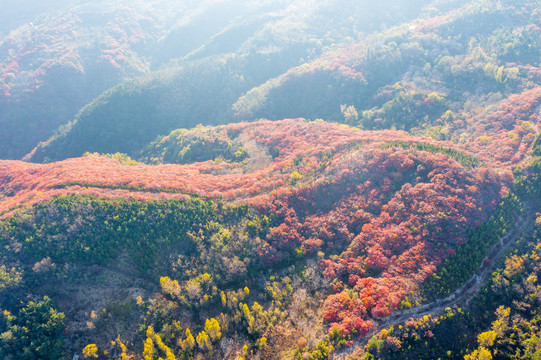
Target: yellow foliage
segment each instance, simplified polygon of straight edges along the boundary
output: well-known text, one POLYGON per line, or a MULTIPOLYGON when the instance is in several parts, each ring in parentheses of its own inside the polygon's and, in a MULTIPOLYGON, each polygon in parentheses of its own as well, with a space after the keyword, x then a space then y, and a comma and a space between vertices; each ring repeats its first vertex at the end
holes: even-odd
POLYGON ((257 314, 257 313, 261 313, 263 311, 263 307, 257 302, 254 302, 253 306, 252 307, 252 311, 257 314))
POLYGON ((179 297, 181 293, 181 288, 179 283, 175 280, 173 280, 166 276, 167 277, 161 277, 160 280, 160 284, 163 292, 173 297, 179 297))
POLYGON ((480 349, 475 350, 472 354, 466 355, 465 354, 464 360, 491 360, 493 359, 492 355, 490 351, 483 347, 478 348, 480 349))
POLYGON ((153 342, 151 338, 147 338, 144 344, 143 356, 143 360, 152 360, 153 358, 154 350, 154 346, 153 342))
POLYGON ((432 101, 435 102, 442 102, 444 99, 444 97, 439 94, 435 92, 431 92, 433 93, 428 94, 427 98, 432 101))
POLYGON ((510 139, 510 140, 515 142, 520 140, 520 139, 519 135, 515 132, 513 131, 511 131, 507 134, 510 139))
POLYGON ((155 340, 158 347, 161 350, 166 354, 166 360, 176 360, 176 358, 174 354, 169 347, 166 346, 163 342, 159 334, 155 334, 155 336, 154 340, 155 340))
POLYGON ((149 338, 153 339, 154 337, 154 330, 152 326, 148 326, 147 329, 146 334, 147 338, 149 338))
POLYGON ((226 314, 220 313, 219 318, 218 316, 218 321, 222 330, 226 331, 228 330, 229 320, 229 316, 226 314))
POLYGON ((488 144, 492 143, 493 140, 492 137, 484 135, 478 137, 478 141, 482 144, 488 144))
POLYGON ((207 351, 211 349, 212 347, 208 334, 204 331, 203 331, 199 333, 196 339, 199 346, 202 350, 207 351))
POLYGON ((531 132, 535 131, 535 128, 533 124, 529 121, 522 121, 521 125, 522 129, 526 132, 531 132))
POLYGON ((82 351, 84 358, 98 358, 98 347, 94 344, 89 344, 82 351))
POLYGON ((503 306, 500 306, 496 311, 497 320, 495 320, 492 324, 492 330, 495 331, 498 337, 503 337, 508 328, 509 324, 510 308, 507 308, 503 306))
POLYGON ((186 334, 187 338, 183 341, 182 340, 180 344, 181 346, 183 351, 187 351, 192 350, 195 346, 195 340, 189 329, 186 329, 186 334))
POLYGON ((249 308, 247 304, 242 304, 242 310, 245 318, 248 320, 251 316, 249 308))
POLYGON ((121 341, 120 336, 118 336, 116 340, 113 343, 112 341, 113 345, 115 343, 119 345, 121 349, 121 360, 133 360, 134 356, 133 355, 129 355, 127 354, 128 350, 125 344, 121 341))
POLYGON ((481 347, 489 347, 493 345, 497 335, 495 331, 490 330, 479 334, 477 338, 478 338, 478 342, 481 347))
POLYGON ((258 341, 258 345, 260 349, 266 347, 267 345, 267 338, 265 337, 261 337, 258 341))
POLYGON ((290 180, 293 184, 297 182, 301 179, 302 176, 301 175, 298 171, 293 171, 290 175, 290 180))
POLYGON ((227 299, 225 294, 222 290, 221 295, 222 306, 223 305, 225 307, 227 303, 227 299))
POLYGON ((211 340, 219 340, 221 337, 221 329, 219 323, 215 318, 210 318, 212 319, 207 319, 205 323, 205 331, 209 336, 211 340))
POLYGON ((508 278, 512 277, 520 273, 524 270, 524 259, 521 257, 517 255, 511 255, 513 256, 509 257, 505 260, 505 266, 504 275, 508 278))

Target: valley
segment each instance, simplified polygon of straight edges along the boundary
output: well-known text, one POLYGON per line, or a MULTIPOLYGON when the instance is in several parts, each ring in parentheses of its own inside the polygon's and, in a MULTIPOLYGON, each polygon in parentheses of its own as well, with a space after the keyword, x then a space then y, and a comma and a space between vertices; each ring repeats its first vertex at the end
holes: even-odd
POLYGON ((0 358, 8 360, 63 359, 135 360, 270 359, 316 360, 333 359, 465 359, 538 359, 541 353, 541 283, 541 70, 541 10, 536 0, 433 0, 364 2, 287 0, 267 1, 212 0, 89 2, 85 0, 55 0, 48 6, 31 6, 29 1, 0 3, 0 277, 0 358))

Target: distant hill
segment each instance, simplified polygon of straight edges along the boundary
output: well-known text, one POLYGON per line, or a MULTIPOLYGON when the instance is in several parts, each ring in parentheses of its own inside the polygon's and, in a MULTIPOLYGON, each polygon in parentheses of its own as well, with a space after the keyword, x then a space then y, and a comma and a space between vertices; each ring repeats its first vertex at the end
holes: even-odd
MULTIPOLYGON (((142 116, 158 124, 169 118, 167 126, 157 125, 138 145, 158 135, 164 135, 177 127, 189 127, 198 123, 217 124, 262 118, 275 120, 288 117, 319 118, 372 129, 396 128, 440 139, 459 141, 461 135, 468 132, 466 120, 511 96, 539 86, 540 80, 537 72, 539 48, 539 31, 533 11, 536 2, 527 2, 517 6, 507 2, 496 8, 483 3, 466 4, 457 9, 442 9, 434 15, 426 11, 421 18, 366 37, 357 43, 335 47, 303 65, 288 67, 299 60, 300 54, 290 54, 285 50, 263 56, 253 48, 245 55, 232 55, 225 60, 226 65, 217 65, 208 59, 186 67, 194 69, 193 76, 208 79, 209 87, 216 86, 212 92, 215 113, 197 107, 210 98, 195 91, 190 99, 181 95, 192 86, 181 70, 175 86, 187 87, 182 91, 173 91, 168 76, 152 75, 152 84, 172 106, 161 106, 163 99, 155 100, 145 80, 128 83, 106 94, 85 108, 69 126, 40 146, 25 159, 40 162, 81 155, 85 151, 112 152, 119 151, 134 155, 136 135, 121 130, 132 119, 142 116), (121 104, 137 103, 132 111, 121 104), (126 89, 141 87, 131 95, 126 89), (120 104, 113 98, 117 96, 126 100, 120 104), (286 53, 292 58, 283 60, 286 53), (107 144, 100 145, 106 138, 107 144)), ((254 44, 259 34, 243 44, 254 44)))
MULTIPOLYGON (((277 119, 284 117, 320 118, 357 125, 367 129, 378 129, 394 127, 417 133, 428 133, 447 121, 440 117, 448 110, 464 120, 476 113, 471 108, 482 108, 510 95, 540 84, 538 69, 541 47, 535 1, 518 2, 508 1, 497 7, 485 2, 476 2, 434 17, 421 18, 366 38, 361 42, 324 54, 318 59, 295 68, 249 91, 232 106, 242 119, 262 118, 277 119), (352 108, 356 113, 347 115, 341 105, 352 108), (432 94, 432 99, 424 101, 432 94)), ((435 135, 445 137, 444 133, 435 135)))
POLYGON ((147 77, 124 83, 111 89, 83 108, 74 121, 65 126, 54 137, 37 147, 29 157, 33 161, 53 161, 69 157, 81 156, 85 151, 110 152, 123 152, 132 155, 159 135, 167 133, 179 127, 192 127, 205 120, 214 124, 224 123, 231 115, 230 104, 244 89, 248 88, 247 81, 236 72, 238 66, 243 66, 238 60, 232 58, 228 60, 216 59, 205 60, 172 70, 153 73, 147 77))
POLYGON ((415 17, 427 0, 421 0, 394 7, 396 14, 385 10, 390 1, 381 1, 368 18, 365 4, 347 5, 338 0, 306 4, 301 0, 281 1, 181 1, 161 0, 150 3, 143 1, 98 2, 58 0, 44 7, 9 1, 1 3, 0 20, 5 20, 0 29, 0 124, 4 130, 0 136, 0 158, 21 158, 40 142, 47 140, 58 127, 72 121, 80 109, 104 91, 126 80, 141 76, 179 62, 185 64, 212 56, 253 54, 265 66, 252 65, 239 75, 257 79, 255 85, 279 74, 309 58, 319 55, 325 47, 344 42, 362 32, 369 32, 415 17))
MULTIPOLYGON (((46 139, 61 125, 69 121, 82 106, 108 88, 127 78, 144 74, 150 70, 140 51, 144 49, 144 43, 158 36, 158 29, 144 27, 143 21, 145 14, 136 14, 122 3, 108 4, 60 1, 55 1, 53 7, 25 6, 30 10, 21 10, 20 14, 31 13, 20 26, 10 29, 0 40, 0 123, 4 131, 0 135, 0 158, 20 158, 30 151, 38 142, 46 139)), ((13 8, 20 9, 25 4, 19 3, 13 8)), ((9 14, 14 9, 9 9, 5 14, 9 14)))

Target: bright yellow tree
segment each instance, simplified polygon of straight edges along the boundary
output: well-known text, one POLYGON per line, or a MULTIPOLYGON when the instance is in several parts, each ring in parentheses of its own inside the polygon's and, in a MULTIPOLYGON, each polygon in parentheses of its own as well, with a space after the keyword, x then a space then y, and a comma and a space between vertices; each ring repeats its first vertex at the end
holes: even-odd
POLYGON ((181 346, 183 351, 188 351, 194 349, 195 345, 195 340, 189 329, 187 327, 186 331, 186 335, 187 337, 183 342, 181 339, 180 344, 181 346))
POLYGON ((207 319, 205 323, 205 331, 209 336, 212 341, 221 339, 221 330, 219 322, 214 318, 210 318, 212 319, 207 319))
POLYGON ((205 331, 203 331, 199 333, 196 339, 199 346, 202 350, 207 351, 211 349, 212 347, 210 339, 208 335, 205 331))
POLYGON ((98 358, 98 348, 96 344, 89 344, 82 351, 84 358, 98 358))

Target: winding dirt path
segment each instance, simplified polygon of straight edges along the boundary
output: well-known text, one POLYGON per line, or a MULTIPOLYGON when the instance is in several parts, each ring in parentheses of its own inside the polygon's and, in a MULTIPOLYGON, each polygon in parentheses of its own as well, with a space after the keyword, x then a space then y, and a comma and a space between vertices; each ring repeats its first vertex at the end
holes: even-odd
POLYGON ((408 320, 422 317, 426 315, 436 315, 444 312, 447 307, 459 306, 466 307, 474 296, 485 284, 507 254, 510 247, 526 233, 532 226, 536 218, 535 212, 525 205, 523 213, 519 218, 514 228, 504 236, 489 250, 488 254, 483 260, 477 272, 461 287, 446 297, 405 311, 398 311, 386 318, 376 322, 372 331, 360 340, 354 342, 353 346, 344 349, 331 356, 330 359, 335 360, 345 360, 355 349, 365 346, 370 338, 379 331, 392 325, 403 323, 408 320), (492 261, 487 265, 486 259, 492 261))

